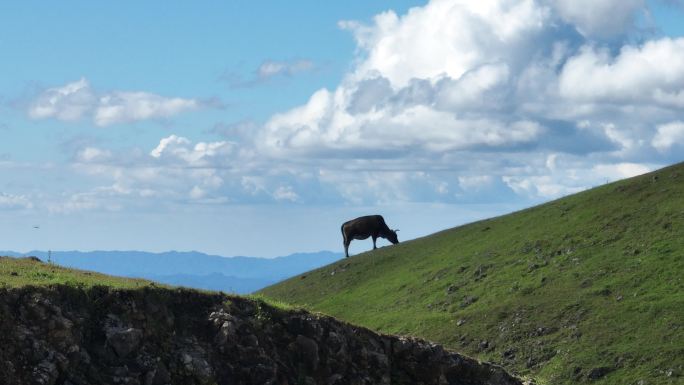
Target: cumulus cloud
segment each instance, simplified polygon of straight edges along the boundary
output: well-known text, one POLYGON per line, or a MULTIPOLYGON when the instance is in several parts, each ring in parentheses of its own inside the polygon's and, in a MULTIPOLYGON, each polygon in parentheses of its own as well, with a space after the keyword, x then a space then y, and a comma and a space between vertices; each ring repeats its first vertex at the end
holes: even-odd
POLYGON ((391 10, 376 16, 371 26, 347 22, 340 25, 352 31, 365 57, 352 74, 357 79, 379 74, 389 79, 393 85, 404 86, 412 79, 432 79, 443 75, 457 80, 467 72, 484 64, 495 62, 506 62, 529 51, 528 40, 541 31, 549 17, 549 10, 530 0, 490 0, 478 1, 458 0, 452 1, 439 0, 431 2, 425 6, 412 8, 407 14, 401 17, 391 10))
POLYGON ((675 39, 663 38, 655 41, 649 41, 640 46, 624 45, 617 56, 611 54, 607 48, 597 48, 589 46, 582 47, 579 53, 569 59, 563 68, 559 81, 560 94, 564 99, 588 102, 621 103, 637 102, 657 104, 666 107, 684 108, 684 38, 675 39))
POLYGON ((532 167, 524 172, 517 175, 502 176, 503 181, 514 191, 518 194, 525 196, 537 197, 546 200, 582 191, 605 183, 646 173, 655 169, 656 165, 625 162, 619 163, 600 163, 589 166, 580 161, 571 159, 559 160, 555 157, 551 157, 551 164, 547 158, 547 169, 532 167))
POLYGON ((357 154, 365 150, 365 157, 375 157, 393 151, 398 156, 407 151, 435 152, 470 149, 480 147, 506 147, 531 141, 544 131, 539 123, 525 120, 511 121, 483 116, 473 117, 461 117, 449 111, 441 111, 422 104, 399 109, 390 106, 359 114, 350 114, 344 106, 344 97, 342 93, 332 94, 322 89, 312 96, 308 104, 284 114, 274 116, 267 124, 258 143, 263 151, 276 155, 296 152, 312 155, 330 156, 332 152, 357 154))
POLYGON ((656 148, 658 151, 665 152, 669 150, 674 146, 684 144, 684 122, 680 121, 676 121, 658 126, 657 132, 651 142, 652 146, 656 148))
MULTIPOLYGON (((207 203, 266 202, 348 202, 359 204, 398 202, 476 202, 512 199, 536 202, 583 190, 619 178, 643 173, 672 161, 672 149, 684 139, 684 39, 658 38, 639 34, 636 22, 649 5, 641 0, 566 1, 562 0, 433 0, 400 16, 391 10, 377 15, 370 24, 342 20, 338 26, 353 33, 358 49, 354 65, 334 89, 319 89, 300 105, 273 115, 262 125, 251 122, 218 126, 212 131, 227 140, 198 142, 175 134, 161 139, 156 148, 144 149, 132 165, 115 164, 106 151, 84 150, 80 157, 82 167, 99 176, 114 175, 112 183, 132 193, 147 191, 154 197, 207 203)), ((268 61, 255 70, 255 79, 290 75, 310 69, 306 63, 268 61)), ((66 99, 89 100, 83 84, 56 93, 54 105, 66 99)), ((73 102, 73 111, 55 107, 69 117, 80 116, 83 103, 73 102)), ((57 117, 48 107, 41 113, 57 117)))
POLYGON ((75 121, 90 117, 97 126, 106 126, 121 123, 126 123, 150 119, 165 119, 186 111, 195 109, 201 106, 201 102, 195 99, 169 98, 146 92, 131 92, 125 91, 99 92, 93 89, 84 77, 79 80, 60 87, 50 88, 42 92, 29 106, 28 113, 31 118, 38 119, 53 118, 64 121, 75 121))
MULTIPOLYGON (((260 154, 278 159, 299 159, 300 163, 325 161, 348 170, 361 162, 372 173, 405 172, 402 178, 392 179, 397 189, 411 188, 395 181, 412 179, 409 173, 417 168, 433 174, 423 181, 444 197, 475 190, 476 181, 501 191, 504 187, 521 195, 549 198, 583 189, 604 180, 606 175, 632 175, 664 163, 649 148, 665 151, 679 138, 679 126, 663 125, 663 120, 681 121, 684 90, 684 39, 642 37, 637 45, 626 37, 639 32, 635 22, 648 8, 643 0, 616 1, 612 0, 590 1, 434 0, 401 16, 391 11, 377 15, 371 24, 342 20, 338 26, 353 33, 358 46, 358 62, 335 89, 318 89, 305 104, 272 116, 257 134, 255 142, 260 154), (484 172, 471 176, 471 167, 477 167, 484 172), (581 175, 591 182, 581 183, 577 176, 581 175)), ((346 196, 363 196, 360 190, 371 191, 369 183, 354 187, 344 186, 346 196)), ((328 173, 318 178, 339 186, 328 173)), ((406 192, 401 199, 416 199, 406 192)))
POLYGON ((645 9, 645 0, 556 0, 551 2, 552 5, 564 21, 575 26, 578 32, 587 37, 611 38, 617 35, 622 35, 635 25, 635 21, 639 13, 643 13, 645 9))
POLYGON ((173 135, 161 139, 159 145, 149 153, 153 158, 174 161, 180 161, 190 166, 197 167, 197 166, 210 165, 216 166, 217 164, 212 162, 213 159, 223 159, 231 154, 235 149, 235 143, 225 141, 213 142, 202 142, 192 145, 190 139, 173 135))
POLYGON ((137 205, 146 200, 153 200, 157 203, 166 202, 180 202, 206 204, 224 204, 232 202, 262 201, 298 201, 299 196, 288 182, 288 177, 264 178, 263 174, 274 171, 274 176, 285 171, 275 172, 276 168, 255 158, 252 152, 240 150, 236 143, 227 141, 196 142, 178 135, 163 137, 153 149, 137 149, 127 152, 108 150, 90 146, 78 151, 75 157, 74 170, 96 178, 105 185, 82 193, 74 194, 52 206, 51 211, 58 212, 105 209, 112 210, 125 205, 137 205), (108 207, 105 202, 113 203, 108 207))

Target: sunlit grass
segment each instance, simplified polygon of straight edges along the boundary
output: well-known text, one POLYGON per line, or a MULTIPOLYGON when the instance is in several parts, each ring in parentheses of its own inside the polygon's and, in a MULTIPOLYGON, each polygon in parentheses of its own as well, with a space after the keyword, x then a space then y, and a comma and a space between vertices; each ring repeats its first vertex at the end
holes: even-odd
POLYGON ((654 173, 607 185, 530 209, 452 229, 419 239, 355 256, 291 279, 260 291, 266 297, 295 304, 384 332, 417 335, 485 360, 495 361, 520 374, 534 376, 543 384, 570 384, 587 381, 589 370, 604 366, 612 370, 600 380, 602 384, 634 384, 643 379, 648 383, 673 384, 684 378, 684 165, 677 165, 654 173))
POLYGON ((10 288, 28 286, 39 286, 64 285, 78 287, 107 286, 117 288, 139 288, 147 286, 165 286, 147 280, 116 277, 92 272, 61 267, 56 265, 37 261, 27 258, 0 257, 0 287, 10 288))

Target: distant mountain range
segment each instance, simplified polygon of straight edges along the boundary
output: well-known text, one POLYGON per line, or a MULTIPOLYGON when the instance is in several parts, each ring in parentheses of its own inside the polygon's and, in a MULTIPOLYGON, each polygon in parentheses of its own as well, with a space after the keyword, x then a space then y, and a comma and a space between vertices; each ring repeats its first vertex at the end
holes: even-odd
MULTIPOLYGON (((53 251, 51 255, 52 262, 62 266, 99 272, 112 275, 148 279, 167 284, 242 294, 250 293, 287 278, 329 264, 342 258, 342 254, 328 251, 309 253, 298 253, 276 258, 234 257, 226 257, 210 255, 195 251, 154 253, 138 251, 53 251)), ((33 251, 22 253, 11 251, 0 251, 0 255, 17 256, 36 256, 44 261, 48 261, 48 253, 44 251, 33 251)))

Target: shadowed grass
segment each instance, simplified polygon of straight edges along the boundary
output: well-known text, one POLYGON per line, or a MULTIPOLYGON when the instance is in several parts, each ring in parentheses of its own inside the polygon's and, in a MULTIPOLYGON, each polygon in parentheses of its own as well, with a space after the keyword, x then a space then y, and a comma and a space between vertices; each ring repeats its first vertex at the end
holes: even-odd
POLYGON ((408 242, 355 256, 277 284, 261 291, 267 297, 295 304, 383 332, 413 335, 429 339, 482 359, 499 363, 511 371, 537 378, 541 384, 571 384, 590 381, 591 373, 605 372, 595 383, 627 385, 643 380, 648 384, 684 384, 684 165, 679 164, 652 173, 603 186, 513 214, 469 224, 408 242))

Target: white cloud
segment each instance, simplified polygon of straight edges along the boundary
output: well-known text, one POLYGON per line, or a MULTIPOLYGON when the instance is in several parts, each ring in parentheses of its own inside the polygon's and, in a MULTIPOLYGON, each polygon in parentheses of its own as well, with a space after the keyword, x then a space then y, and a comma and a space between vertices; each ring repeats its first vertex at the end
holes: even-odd
POLYGON ((221 80, 227 81, 231 86, 236 88, 257 86, 279 78, 288 78, 305 73, 314 71, 317 67, 313 61, 305 59, 296 59, 292 60, 265 60, 255 69, 251 75, 246 77, 237 73, 229 71, 220 76, 221 80))
POLYGON ((266 125, 258 142, 262 150, 273 155, 287 154, 291 151, 314 155, 320 151, 333 152, 356 152, 366 150, 370 156, 373 151, 387 152, 392 151, 420 150, 434 152, 461 150, 478 147, 501 147, 531 142, 545 130, 538 122, 526 120, 508 122, 484 116, 462 118, 452 112, 442 111, 423 105, 417 105, 399 109, 390 106, 355 115, 349 113, 346 108, 349 102, 345 90, 338 89, 335 95, 323 89, 314 94, 306 105, 273 117, 266 125))
POLYGON ((212 165, 212 159, 223 159, 235 151, 235 143, 225 141, 213 142, 198 142, 193 146, 189 139, 172 135, 161 139, 159 145, 149 153, 154 158, 172 160, 179 160, 186 163, 190 166, 195 166, 212 165))
POLYGON ((271 117, 256 140, 260 152, 275 157, 394 157, 399 161, 407 156, 439 159, 439 154, 487 149, 502 152, 514 148, 556 145, 550 150, 599 148, 578 143, 591 137, 601 139, 604 147, 614 142, 622 151, 614 156, 640 150, 652 119, 666 109, 674 114, 684 91, 684 40, 661 39, 636 46, 625 43, 617 55, 591 37, 619 34, 632 27, 634 15, 645 9, 643 1, 632 0, 618 4, 614 1, 583 2, 581 8, 566 1, 460 0, 434 0, 423 7, 415 7, 402 17, 390 11, 377 15, 371 25, 348 21, 340 22, 340 27, 354 32, 360 52, 356 66, 334 90, 321 89, 314 93, 306 104, 271 117), (567 134, 556 125, 574 126, 576 145, 568 142, 567 134), (612 7, 617 7, 614 20, 602 26, 597 15, 607 15, 612 7), (583 36, 569 33, 559 20, 585 32, 583 36), (590 129, 578 127, 582 120, 591 120, 590 129))
MULTIPOLYGON (((249 170, 249 159, 242 157, 233 143, 225 141, 207 142, 194 142, 184 137, 172 135, 161 139, 156 147, 148 151, 137 150, 125 152, 116 152, 94 147, 87 147, 76 153, 74 168, 78 171, 96 178, 101 184, 104 179, 105 186, 70 196, 67 200, 54 204, 51 210, 57 212, 69 212, 82 210, 115 209, 123 205, 137 205, 147 199, 159 203, 183 202, 209 204, 221 204, 228 203, 235 190, 235 176, 249 170), (108 207, 104 202, 119 202, 108 207)), ((281 191, 280 197, 287 197, 286 191, 281 191)), ((236 189, 243 193, 242 189, 236 189)))
POLYGON ((30 209, 34 207, 33 203, 31 201, 28 196, 22 195, 17 195, 0 192, 0 209, 30 209))
POLYGON ((560 95, 565 99, 590 102, 625 103, 638 102, 659 104, 665 107, 684 108, 684 38, 675 39, 664 38, 654 41, 649 41, 640 46, 625 45, 616 57, 606 49, 584 46, 578 54, 570 58, 564 67, 559 80, 560 95))
POLYGON ((105 126, 113 124, 130 122, 151 119, 169 118, 182 112, 195 109, 199 106, 198 100, 178 98, 167 98, 157 95, 145 92, 115 92, 100 97, 98 106, 95 111, 94 120, 97 126, 105 126))
POLYGON ((509 175, 503 177, 503 181, 514 191, 518 194, 525 196, 537 197, 545 199, 552 199, 578 192, 609 182, 642 174, 653 170, 658 166, 627 162, 606 164, 602 163, 589 166, 578 160, 564 164, 557 159, 553 161, 559 163, 554 170, 531 169, 521 175, 509 175))
POLYGON ((53 118, 64 121, 75 121, 90 117, 97 126, 105 126, 122 123, 126 123, 150 119, 160 119, 169 118, 182 112, 192 110, 200 107, 201 103, 197 99, 169 98, 146 92, 129 92, 125 91, 99 92, 93 89, 85 77, 61 87, 50 88, 42 92, 29 106, 28 113, 31 118, 38 119, 53 118))
MULTIPOLYGON (((317 167, 342 166, 337 175, 358 167, 371 174, 398 171, 400 180, 411 180, 413 170, 453 172, 450 182, 435 176, 420 180, 447 197, 446 191, 465 192, 479 176, 493 181, 488 188, 508 188, 524 196, 547 198, 581 190, 600 182, 603 171, 610 170, 616 175, 630 175, 661 163, 660 159, 643 159, 656 142, 653 130, 665 118, 673 121, 684 119, 680 99, 684 94, 684 39, 642 39, 635 45, 626 36, 638 32, 635 23, 648 4, 640 0, 602 0, 592 1, 434 0, 401 16, 389 11, 376 16, 369 26, 355 21, 340 21, 339 26, 354 33, 359 50, 356 65, 334 90, 318 89, 305 104, 270 117, 254 141, 260 156, 317 167), (472 177, 471 166, 485 171, 472 177), (579 176, 585 176, 589 182, 582 183, 579 176)), ((330 172, 318 178, 334 185, 347 200, 370 195, 361 191, 373 191, 372 184, 337 183, 330 172)), ((403 191, 393 196, 397 199, 416 199, 412 192, 403 191)), ((396 183, 396 189, 416 189, 416 184, 396 183)), ((358 174, 361 181, 374 178, 358 174)))
POLYGON ((92 91, 89 84, 84 77, 79 80, 65 85, 61 87, 50 88, 42 92, 37 99, 33 101, 28 111, 30 117, 35 119, 54 118, 66 121, 73 121, 81 119, 84 115, 88 114, 96 105, 96 97, 92 91))
POLYGON ((117 183, 111 184, 113 185, 92 188, 84 191, 68 193, 63 193, 59 199, 46 202, 45 205, 48 211, 55 214, 66 214, 87 211, 99 210, 114 211, 121 211, 124 207, 120 198, 133 196, 137 198, 139 195, 130 189, 117 183))
POLYGON ((518 194, 522 195, 538 197, 545 199, 553 199, 561 196, 578 192, 584 190, 585 186, 569 186, 567 182, 565 183, 558 181, 552 175, 541 175, 539 176, 526 176, 522 177, 508 176, 503 178, 504 182, 514 191, 518 194))
POLYGON ((432 1, 426 6, 412 8, 407 15, 400 17, 390 10, 375 17, 373 26, 366 26, 356 23, 342 23, 341 26, 354 32, 359 47, 366 52, 366 56, 354 73, 355 78, 360 79, 379 74, 389 79, 395 87, 406 86, 412 78, 429 79, 444 76, 457 80, 467 72, 484 64, 504 61, 528 51, 527 40, 530 36, 542 30, 549 15, 547 8, 539 6, 534 0, 482 0, 478 1, 462 0, 432 1))
POLYGON ((256 71, 258 79, 266 79, 281 75, 292 76, 298 73, 312 70, 314 66, 313 62, 309 60, 280 61, 265 60, 258 68, 256 71))
MULTIPOLYGON (((564 0, 434 0, 401 16, 389 11, 376 16, 369 25, 347 20, 338 24, 353 33, 358 46, 356 63, 335 88, 318 90, 299 106, 273 115, 261 126, 219 127, 214 131, 235 141, 201 141, 174 135, 161 138, 156 148, 143 150, 125 165, 114 161, 125 157, 102 150, 84 149, 78 158, 83 170, 120 186, 122 195, 195 203, 292 202, 348 202, 359 205, 398 202, 478 202, 510 199, 531 202, 559 197, 613 180, 645 172, 672 160, 665 154, 684 138, 684 39, 633 37, 638 31, 633 25, 647 5, 642 0, 604 0, 571 2, 564 0)), ((308 63, 266 61, 254 72, 255 80, 288 75, 308 69, 308 63)), ((154 115, 123 106, 122 116, 138 119, 164 116, 163 103, 151 103, 154 115)), ((124 118, 102 118, 101 123, 120 121, 124 118)), ((109 104, 120 106, 128 102, 120 100, 109 104)), ((192 108, 181 103, 178 108, 192 108)))
POLYGON ((278 201, 287 201, 296 202, 299 198, 298 193, 294 192, 292 186, 280 186, 273 192, 273 197, 278 201))
POLYGON ((190 144, 190 142, 187 138, 179 137, 175 135, 170 136, 161 139, 159 145, 155 149, 150 152, 150 155, 156 158, 160 158, 162 154, 166 151, 179 152, 187 152, 186 146, 190 144))
POLYGON ((96 161, 101 162, 110 159, 112 155, 111 151, 98 148, 94 147, 87 147, 82 149, 78 152, 76 157, 78 161, 83 162, 94 162, 96 161))
POLYGON ((645 0, 555 0, 551 2, 561 18, 568 23, 575 25, 576 29, 583 35, 589 37, 611 38, 625 33, 633 27, 638 13, 644 11, 645 4, 645 0))
POLYGON ((485 186, 489 185, 493 183, 493 177, 490 175, 479 175, 477 176, 464 176, 458 177, 459 185, 465 190, 478 190, 485 186))
POLYGON ((654 137, 651 142, 652 146, 661 152, 666 152, 676 145, 680 145, 684 143, 684 122, 680 121, 673 122, 658 126, 656 135, 654 137))
POLYGON ((634 163, 624 162, 626 163, 610 164, 599 164, 593 167, 592 171, 600 177, 604 177, 612 181, 617 179, 628 178, 650 172, 653 168, 647 165, 634 163))

